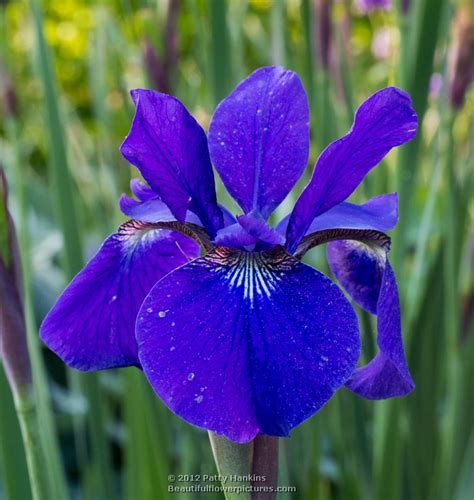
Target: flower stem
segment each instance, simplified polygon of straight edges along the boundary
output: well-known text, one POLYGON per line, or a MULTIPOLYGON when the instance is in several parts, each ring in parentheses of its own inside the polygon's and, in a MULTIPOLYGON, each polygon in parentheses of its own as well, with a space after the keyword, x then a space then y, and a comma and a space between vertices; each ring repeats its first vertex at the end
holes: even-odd
POLYGON ((252 442, 245 444, 234 443, 209 431, 209 436, 215 461, 224 490, 225 498, 229 500, 237 499, 266 500, 276 499, 276 489, 278 478, 278 438, 265 435, 258 435, 252 442), (251 493, 239 491, 242 487, 251 490, 251 493), (271 488, 273 491, 263 491, 271 488))
POLYGON ((35 406, 34 397, 32 391, 27 393, 19 393, 15 394, 15 406, 21 430, 26 457, 33 500, 46 500, 48 497, 46 487, 44 469, 44 461, 42 455, 37 423, 36 404, 35 406))
POLYGON ((209 436, 213 453, 217 468, 224 491, 225 498, 228 500, 242 500, 251 498, 249 494, 242 494, 236 490, 238 488, 250 486, 250 482, 236 479, 236 475, 243 477, 251 475, 252 465, 253 442, 246 444, 239 444, 226 439, 226 438, 213 433, 209 431, 209 436))
POLYGON ((253 452, 252 469, 252 475, 255 479, 251 482, 254 489, 251 495, 251 500, 267 500, 276 498, 276 489, 278 482, 278 453, 279 445, 278 438, 265 435, 258 435, 253 442, 254 446, 253 452), (272 491, 258 491, 259 486, 266 489, 271 487, 272 491))

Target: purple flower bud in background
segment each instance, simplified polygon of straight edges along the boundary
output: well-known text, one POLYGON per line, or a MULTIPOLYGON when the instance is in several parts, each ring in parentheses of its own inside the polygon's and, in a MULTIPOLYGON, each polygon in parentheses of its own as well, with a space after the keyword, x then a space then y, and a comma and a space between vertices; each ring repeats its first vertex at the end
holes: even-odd
POLYGON ((443 78, 441 74, 439 73, 433 73, 430 80, 429 87, 429 94, 430 98, 435 99, 439 97, 441 90, 443 86, 443 78))
POLYGON ((361 13, 366 14, 372 12, 376 10, 389 10, 391 7, 391 0, 356 0, 356 5, 358 9, 361 13))
POLYGON ((153 45, 149 39, 145 38, 143 42, 142 51, 145 67, 152 85, 158 90, 165 93, 169 93, 171 89, 171 82, 175 76, 178 58, 177 29, 177 23, 181 0, 169 0, 163 46, 163 52, 160 58, 157 53, 153 45))
POLYGON ((332 0, 315 0, 314 5, 314 11, 317 43, 316 52, 319 66, 327 70, 329 69, 330 61, 332 37, 331 11, 332 5, 332 0))
POLYGON ((408 15, 410 9, 411 3, 411 1, 409 0, 401 0, 401 8, 402 12, 405 16, 408 15))
POLYGON ((448 96, 449 101, 453 109, 457 110, 461 108, 464 102, 465 96, 468 89, 474 80, 474 24, 472 10, 464 6, 459 7, 453 24, 452 33, 452 45, 450 49, 449 60, 449 73, 448 96))
POLYGON ((165 88, 166 84, 163 80, 162 67, 161 62, 155 49, 152 43, 148 37, 145 37, 142 44, 142 54, 145 67, 149 80, 153 87, 164 92, 166 92, 165 88))
POLYGON ((7 205, 7 185, 5 175, 0 167, 0 358, 4 367, 10 386, 15 397, 28 391, 31 385, 31 370, 27 348, 26 329, 23 312, 20 262, 14 226, 7 205))
POLYGON ((17 100, 15 90, 10 76, 7 71, 3 62, 2 58, 0 56, 0 101, 3 108, 4 116, 10 118, 14 118, 17 114, 17 100))

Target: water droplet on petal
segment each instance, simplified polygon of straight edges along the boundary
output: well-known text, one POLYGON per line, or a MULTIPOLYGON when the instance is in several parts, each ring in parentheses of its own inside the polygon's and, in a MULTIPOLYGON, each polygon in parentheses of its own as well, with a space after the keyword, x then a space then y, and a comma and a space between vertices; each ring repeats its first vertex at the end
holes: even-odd
POLYGON ((192 381, 194 379, 195 375, 192 371, 191 373, 189 373, 187 378, 188 378, 189 381, 192 381))
POLYGON ((147 312, 150 313, 154 312, 152 311, 154 310, 150 307, 151 308, 147 308, 147 312))
POLYGON ((158 315, 160 318, 164 318, 166 316, 166 312, 164 311, 159 311, 158 315))
POLYGON ((195 403, 201 403, 203 401, 204 397, 201 395, 197 396, 194 400, 197 402, 195 403))

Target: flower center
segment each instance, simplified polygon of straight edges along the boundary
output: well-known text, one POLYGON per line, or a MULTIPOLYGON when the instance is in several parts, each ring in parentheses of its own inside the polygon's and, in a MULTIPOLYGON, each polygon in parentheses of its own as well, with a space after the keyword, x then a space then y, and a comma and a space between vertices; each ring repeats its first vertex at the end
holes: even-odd
POLYGON ((278 288, 278 284, 282 279, 284 274, 299 262, 280 247, 268 252, 248 252, 225 247, 216 247, 205 255, 204 259, 208 262, 210 271, 219 275, 227 282, 230 289, 235 290, 240 289, 244 299, 248 301, 251 309, 257 296, 270 298, 273 292, 278 288))

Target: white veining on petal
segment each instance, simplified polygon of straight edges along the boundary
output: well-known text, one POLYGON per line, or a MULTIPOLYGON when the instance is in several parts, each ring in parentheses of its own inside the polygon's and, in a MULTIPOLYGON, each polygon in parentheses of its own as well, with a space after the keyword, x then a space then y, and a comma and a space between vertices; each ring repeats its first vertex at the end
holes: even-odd
POLYGON ((257 252, 235 252, 224 254, 217 254, 209 259, 208 265, 210 271, 219 275, 227 282, 230 289, 241 289, 244 299, 249 301, 250 308, 253 308, 256 296, 264 296, 269 299, 273 292, 277 289, 279 281, 281 281, 283 273, 288 269, 288 263, 284 257, 277 260, 270 258, 268 254, 257 252))

